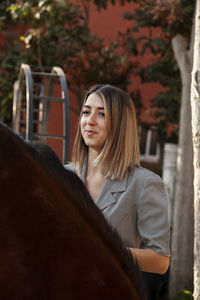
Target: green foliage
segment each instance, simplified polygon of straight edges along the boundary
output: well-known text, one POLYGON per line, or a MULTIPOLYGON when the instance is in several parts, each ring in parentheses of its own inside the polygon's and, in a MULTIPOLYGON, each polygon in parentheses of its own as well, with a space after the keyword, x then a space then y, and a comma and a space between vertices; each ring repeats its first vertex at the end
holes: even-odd
MULTIPOLYGON (((118 42, 105 46, 104 41, 93 35, 91 35, 88 27, 89 9, 90 2, 93 2, 99 9, 107 7, 109 0, 96 1, 94 0, 84 0, 80 2, 85 5, 82 10, 78 0, 75 5, 72 1, 58 0, 45 0, 9 1, 7 0, 0 4, 0 24, 1 36, 5 41, 2 47, 0 57, 1 64, 0 75, 1 90, 0 95, 1 119, 7 122, 11 122, 11 109, 13 85, 19 72, 19 67, 22 62, 31 65, 39 66, 40 71, 44 71, 45 67, 59 66, 63 68, 67 75, 69 88, 77 95, 77 107, 81 105, 83 89, 91 84, 104 81, 126 88, 128 84, 128 80, 134 64, 127 64, 125 57, 121 54, 116 54, 120 46, 118 42), (8 37, 7 32, 15 32, 10 40, 8 37)), ((127 0, 117 0, 122 4, 127 0)), ((112 5, 116 2, 111 0, 112 5)))
POLYGON ((154 53, 156 54, 158 53, 161 55, 156 59, 153 64, 144 68, 141 68, 139 73, 141 78, 142 82, 158 82, 164 87, 164 91, 158 93, 156 97, 152 99, 151 103, 155 118, 155 122, 153 125, 157 125, 160 141, 163 145, 166 142, 177 142, 178 130, 180 108, 181 98, 181 85, 180 76, 177 64, 174 59, 172 51, 168 48, 164 48, 162 39, 157 39, 153 41, 153 44, 156 40, 156 46, 158 46, 154 53))
POLYGON ((11 17, 9 11, 7 9, 9 6, 16 2, 17 1, 11 0, 4 0, 0 2, 0 31, 4 29, 8 26, 9 26, 9 25, 11 21, 11 17))
POLYGON ((132 22, 132 26, 127 32, 125 37, 127 50, 136 55, 144 55, 147 53, 152 53, 155 57, 150 65, 140 68, 138 74, 141 78, 142 82, 158 82, 164 89, 152 100, 152 111, 154 112, 155 122, 154 126, 157 124, 160 140, 163 143, 167 141, 176 142, 178 134, 179 115, 181 95, 181 81, 177 63, 174 57, 171 45, 171 39, 177 34, 182 34, 189 45, 191 31, 192 25, 195 0, 187 1, 188 0, 173 1, 167 0, 163 1, 147 0, 133 1, 140 5, 135 9, 133 13, 128 13, 124 14, 124 17, 132 22), (153 34, 153 28, 157 28, 158 32, 157 37, 153 34), (148 33, 144 35, 142 32, 141 28, 146 29, 148 33))
POLYGON ((175 1, 167 0, 160 1, 152 0, 134 0, 132 1, 140 5, 135 9, 133 13, 127 13, 123 16, 130 20, 134 20, 136 23, 136 27, 140 28, 143 27, 162 27, 163 31, 168 33, 168 36, 171 40, 171 37, 178 33, 188 37, 191 32, 191 23, 193 16, 194 12, 195 0, 187 1, 189 0, 173 0, 175 1), (187 20, 187 22, 184 21, 187 20))
POLYGON ((42 66, 53 66, 56 60, 56 66, 62 66, 63 61, 75 55, 83 45, 85 39, 89 32, 87 27, 82 23, 83 16, 80 12, 79 7, 72 4, 68 4, 64 1, 41 0, 43 1, 26 1, 22 4, 14 4, 9 7, 13 21, 20 23, 29 27, 20 38, 25 45, 25 49, 24 56, 26 61, 30 64, 39 65, 42 70, 42 66))
POLYGON ((17 76, 21 62, 20 58, 20 49, 19 44, 16 43, 14 36, 12 33, 8 33, 7 36, 7 42, 1 47, 0 62, 1 60, 0 82, 0 119, 1 121, 7 123, 5 124, 11 125, 11 120, 13 93, 13 84, 17 78, 17 76), (6 55, 3 54, 6 53, 6 55))

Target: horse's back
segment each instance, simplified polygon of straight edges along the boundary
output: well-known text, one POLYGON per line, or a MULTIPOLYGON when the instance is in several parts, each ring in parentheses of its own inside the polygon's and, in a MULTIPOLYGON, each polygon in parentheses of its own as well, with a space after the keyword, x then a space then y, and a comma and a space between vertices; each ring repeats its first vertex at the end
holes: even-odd
POLYGON ((48 299, 59 300, 70 299, 74 300, 83 299, 141 299, 142 294, 139 277, 140 273, 137 266, 131 260, 128 253, 126 258, 121 257, 119 251, 125 251, 116 233, 112 233, 105 220, 92 201, 84 186, 78 177, 65 170, 55 157, 49 151, 49 147, 39 149, 26 143, 5 126, 0 124, 0 182, 1 186, 0 215, 1 224, 0 229, 0 238, 2 247, 0 247, 0 299, 21 299, 48 299), (132 273, 126 272, 127 266, 123 266, 123 261, 129 260, 134 269, 132 273), (116 243, 119 243, 119 248, 116 252, 116 243), (45 152, 48 156, 45 162, 45 152), (112 236, 115 241, 109 241, 112 236))

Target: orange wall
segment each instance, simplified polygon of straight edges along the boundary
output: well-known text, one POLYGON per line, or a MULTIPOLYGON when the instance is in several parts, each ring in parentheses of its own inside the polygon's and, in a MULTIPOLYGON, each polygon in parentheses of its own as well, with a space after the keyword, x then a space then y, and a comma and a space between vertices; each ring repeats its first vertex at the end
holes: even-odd
POLYGON ((128 3, 122 6, 118 3, 115 5, 109 4, 106 10, 103 10, 99 11, 95 8, 92 7, 92 9, 90 17, 90 21, 89 25, 92 33, 98 34, 100 37, 104 38, 108 42, 115 40, 119 31, 121 32, 125 32, 125 31, 130 25, 130 21, 122 19, 121 15, 125 12, 129 12, 133 11, 136 6, 136 4, 132 3, 128 3))
MULTIPOLYGON (((137 4, 132 3, 128 3, 123 6, 122 7, 119 3, 115 5, 109 4, 107 9, 99 11, 93 5, 91 8, 89 23, 89 25, 91 32, 98 35, 105 40, 105 43, 110 43, 108 42, 114 41, 117 36, 118 32, 125 32, 127 28, 131 26, 131 21, 123 20, 121 16, 125 12, 129 12, 133 11, 137 4)), ((144 109, 141 115, 141 120, 147 122, 152 120, 149 108, 151 99, 155 97, 158 92, 162 89, 158 84, 154 83, 154 84, 151 83, 141 84, 139 77, 132 77, 132 85, 128 88, 134 87, 134 89, 138 88, 141 90, 141 94, 144 107, 144 109)), ((78 116, 71 110, 70 113, 70 154, 71 152, 76 132, 78 116)), ((151 53, 145 54, 145 56, 139 57, 137 59, 141 65, 148 65, 151 61, 153 57, 151 53)), ((54 141, 50 143, 52 147, 57 153, 61 158, 62 148, 62 144, 58 142, 54 141)), ((75 101, 72 94, 69 92, 70 104, 71 106, 76 107, 75 101)), ((51 127, 59 127, 59 123, 55 120, 56 114, 55 114, 52 122, 53 122, 51 127)), ((153 33, 156 35, 160 35, 158 30, 153 33)), ((148 33, 144 31, 146 30, 141 30, 141 33, 148 33)))
MULTIPOLYGON (((131 27, 133 21, 124 20, 121 15, 125 12, 133 12, 137 5, 134 3, 128 3, 123 6, 122 7, 119 3, 115 5, 109 4, 106 10, 97 11, 97 9, 93 8, 90 18, 90 26, 91 32, 97 34, 101 37, 105 39, 106 42, 114 41, 117 36, 118 32, 125 32, 128 27, 131 27)), ((129 91, 132 88, 136 89, 139 88, 141 92, 142 99, 144 107, 144 110, 141 115, 141 120, 147 122, 152 121, 152 117, 149 110, 150 104, 151 99, 153 99, 161 89, 161 85, 154 83, 149 83, 141 84, 139 77, 132 77, 132 83, 129 87, 129 91)), ((148 53, 144 56, 140 56, 136 58, 140 65, 144 66, 150 64, 152 59, 155 58, 151 53, 148 53)), ((147 30, 143 29, 137 34, 148 34, 147 30)), ((154 30, 154 35, 159 36, 159 29, 154 30)))
MULTIPOLYGON (((125 12, 130 12, 134 10, 137 4, 132 3, 128 3, 122 6, 118 3, 115 5, 109 4, 107 9, 105 10, 98 11, 95 6, 91 6, 91 9, 89 22, 89 26, 92 33, 97 34, 105 40, 105 44, 115 40, 119 31, 124 33, 128 27, 131 26, 131 21, 123 20, 121 16, 125 12)), ((148 109, 150 104, 150 100, 154 97, 161 88, 158 84, 141 84, 139 76, 138 78, 132 77, 132 84, 129 88, 134 87, 134 89, 140 88, 144 106, 145 108, 141 116, 141 120, 150 121, 151 117, 148 109)), ((62 135, 62 108, 59 104, 58 106, 52 108, 52 115, 50 118, 50 133, 54 133, 62 135)), ((71 152, 73 143, 76 131, 77 125, 78 116, 70 109, 70 154, 71 152)), ((62 142, 58 140, 51 140, 47 141, 62 160, 62 142)), ((150 63, 153 56, 149 53, 143 57, 137 57, 138 61, 143 65, 146 65, 150 63)), ((73 96, 69 91, 70 106, 77 107, 73 96)), ((155 34, 159 34, 158 30, 155 34)))

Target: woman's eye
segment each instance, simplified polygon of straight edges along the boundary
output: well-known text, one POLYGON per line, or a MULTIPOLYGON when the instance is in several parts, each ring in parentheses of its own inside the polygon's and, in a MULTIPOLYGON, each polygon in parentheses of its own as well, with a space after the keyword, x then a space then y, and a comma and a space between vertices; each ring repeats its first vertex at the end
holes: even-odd
POLYGON ((101 112, 98 114, 102 117, 105 117, 105 113, 101 112))
POLYGON ((89 111, 82 111, 82 115, 88 115, 89 113, 89 111))

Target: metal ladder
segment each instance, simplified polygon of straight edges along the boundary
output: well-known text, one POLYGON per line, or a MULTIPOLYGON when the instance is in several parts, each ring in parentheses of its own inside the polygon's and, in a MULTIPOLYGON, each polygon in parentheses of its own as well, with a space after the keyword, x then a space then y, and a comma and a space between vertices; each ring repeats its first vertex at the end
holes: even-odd
POLYGON ((31 67, 26 64, 22 64, 20 68, 19 77, 14 86, 13 109, 13 122, 12 126, 14 131, 21 135, 26 140, 32 141, 37 140, 42 140, 46 142, 46 138, 63 139, 63 163, 66 163, 69 159, 69 105, 67 83, 63 70, 59 67, 54 67, 49 71, 42 72, 38 71, 36 67, 31 67), (63 135, 49 134, 48 132, 49 118, 50 106, 52 102, 62 103, 63 117, 63 135), (60 91, 59 96, 54 96, 55 91, 54 86, 56 84, 60 91))

